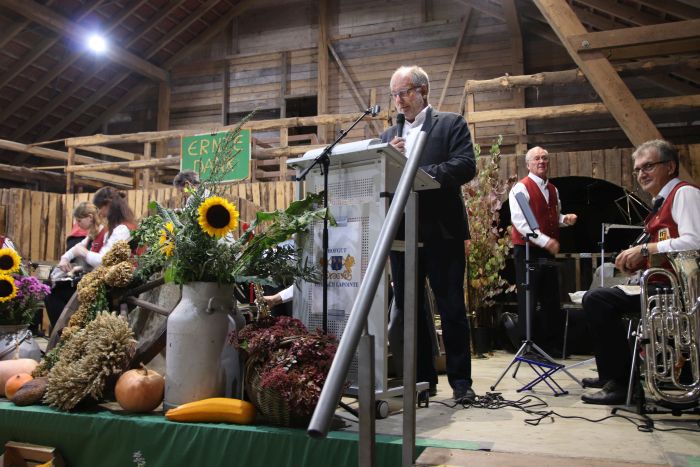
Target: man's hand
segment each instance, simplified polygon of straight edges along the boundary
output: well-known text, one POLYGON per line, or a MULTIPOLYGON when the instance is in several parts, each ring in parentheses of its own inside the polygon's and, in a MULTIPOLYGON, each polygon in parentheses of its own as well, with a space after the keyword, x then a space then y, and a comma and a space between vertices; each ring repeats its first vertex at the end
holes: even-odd
POLYGON ((630 274, 637 271, 645 266, 646 262, 646 258, 641 253, 641 246, 636 246, 621 252, 615 259, 615 267, 624 273, 630 274))
POLYGON ((282 304, 282 299, 279 293, 276 294, 271 296, 264 296, 263 298, 266 303, 268 307, 273 307, 282 304))
POLYGON ((405 141, 404 139, 397 136, 396 136, 388 143, 400 152, 405 155, 405 141))
POLYGON ((563 223, 567 225, 571 226, 575 224, 577 220, 577 215, 575 214, 566 214, 563 219, 563 223))
POLYGON ((558 253, 560 249, 560 245, 558 241, 552 238, 550 238, 545 245, 544 248, 547 251, 551 254, 554 255, 558 254, 558 253))

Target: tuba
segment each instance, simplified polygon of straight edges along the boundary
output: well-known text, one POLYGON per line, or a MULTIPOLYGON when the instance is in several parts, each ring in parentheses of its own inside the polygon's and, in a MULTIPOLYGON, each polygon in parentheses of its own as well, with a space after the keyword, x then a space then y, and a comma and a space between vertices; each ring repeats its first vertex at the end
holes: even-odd
POLYGON ((650 268, 643 273, 640 280, 642 313, 641 328, 641 339, 645 352, 645 383, 648 391, 656 398, 675 404, 691 404, 697 401, 700 395, 700 250, 671 252, 665 254, 673 269, 674 273, 662 268, 650 268), (689 361, 691 377, 688 381, 681 382, 680 373, 689 361))

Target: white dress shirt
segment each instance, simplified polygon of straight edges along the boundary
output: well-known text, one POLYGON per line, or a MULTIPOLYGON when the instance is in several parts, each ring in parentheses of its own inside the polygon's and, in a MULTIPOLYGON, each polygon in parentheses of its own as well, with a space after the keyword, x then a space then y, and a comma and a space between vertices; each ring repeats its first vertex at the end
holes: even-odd
MULTIPOLYGON (((657 245, 658 252, 663 253, 671 251, 694 250, 700 250, 700 190, 692 186, 683 186, 677 190, 675 194, 671 211, 672 218, 678 226, 679 237, 658 242, 657 245)), ((680 178, 674 178, 667 183, 661 190, 656 198, 661 197, 667 198, 674 187, 680 182, 680 178)))
POLYGON ((406 121, 403 128, 403 132, 400 136, 405 139, 405 151, 404 155, 408 157, 411 151, 423 124, 426 118, 427 110, 431 105, 428 105, 417 115, 413 122, 406 121))

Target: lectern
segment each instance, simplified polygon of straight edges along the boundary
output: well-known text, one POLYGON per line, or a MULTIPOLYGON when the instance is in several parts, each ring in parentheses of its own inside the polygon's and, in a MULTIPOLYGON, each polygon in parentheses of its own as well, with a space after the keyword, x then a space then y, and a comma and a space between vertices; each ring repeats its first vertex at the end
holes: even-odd
MULTIPOLYGON (((406 157, 389 145, 375 139, 335 146, 332 153, 329 174, 329 206, 338 226, 330 228, 328 308, 327 313, 328 332, 340 338, 344 330, 360 284, 387 213, 391 199, 406 162, 406 157)), ((380 281, 368 318, 368 332, 375 337, 375 391, 380 398, 402 394, 402 388, 389 388, 387 370, 387 328, 389 285, 387 267, 380 281)), ((294 292, 294 316, 299 319, 311 330, 322 327, 321 284, 302 283, 294 292)), ((321 230, 323 223, 317 222, 310 233, 301 236, 298 240, 304 259, 322 268, 321 230)), ((439 188, 439 183, 420 169, 413 184, 416 191, 439 188)), ((313 169, 306 177, 306 192, 320 192, 323 188, 323 176, 318 169, 313 169)), ((302 158, 288 160, 287 164, 298 172, 310 165, 321 150, 308 151, 302 158)), ((352 386, 349 392, 357 391, 358 359, 356 354, 347 376, 352 386)))

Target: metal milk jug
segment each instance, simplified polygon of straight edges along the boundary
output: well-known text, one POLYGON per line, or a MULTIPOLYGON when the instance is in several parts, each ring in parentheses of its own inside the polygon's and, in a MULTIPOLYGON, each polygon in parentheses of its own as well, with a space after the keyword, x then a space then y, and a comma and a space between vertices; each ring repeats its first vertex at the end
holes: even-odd
POLYGON ((183 285, 182 297, 179 303, 168 317, 167 324, 166 364, 165 390, 163 408, 167 410, 185 403, 213 397, 222 397, 226 395, 226 380, 231 378, 231 369, 225 371, 222 361, 222 354, 225 347, 230 325, 229 314, 235 306, 232 286, 208 282, 193 282, 183 285))

